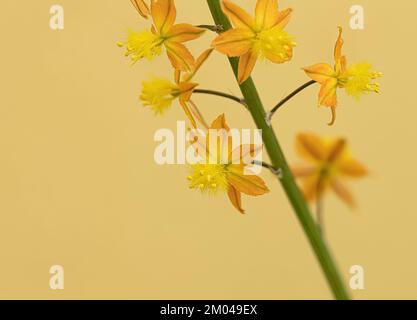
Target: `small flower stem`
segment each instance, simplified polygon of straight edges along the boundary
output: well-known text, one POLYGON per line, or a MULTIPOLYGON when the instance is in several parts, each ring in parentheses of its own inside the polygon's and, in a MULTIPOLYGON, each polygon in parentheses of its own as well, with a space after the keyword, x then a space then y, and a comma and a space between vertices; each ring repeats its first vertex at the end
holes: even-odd
POLYGON ((195 89, 193 92, 193 93, 206 94, 217 96, 229 99, 239 103, 245 106, 246 108, 246 104, 244 100, 245 99, 240 98, 230 94, 218 91, 213 90, 201 89, 195 89))
POLYGON ((268 117, 269 121, 271 120, 273 116, 278 110, 279 109, 290 100, 305 89, 312 85, 316 83, 316 81, 312 80, 297 88, 296 90, 295 90, 290 94, 283 99, 268 113, 268 117))
POLYGON ((276 168, 271 164, 264 162, 260 162, 254 161, 253 164, 256 165, 261 166, 271 171, 272 173, 280 178, 282 178, 282 170, 278 168, 278 169, 276 168))
MULTIPOLYGON (((252 79, 250 78, 240 85, 241 90, 247 104, 248 108, 258 128, 262 130, 263 141, 274 168, 282 168, 282 178, 279 180, 288 198, 316 256, 335 298, 343 300, 350 299, 344 283, 337 269, 334 261, 326 244, 323 240, 306 202, 300 190, 297 185, 285 158, 273 128, 268 123, 266 117, 266 113, 256 88, 252 79)), ((221 25, 225 31, 232 27, 229 20, 224 14, 221 9, 220 0, 207 0, 207 2, 216 25, 221 25)), ((237 78, 238 66, 238 58, 229 58, 234 73, 237 78)))

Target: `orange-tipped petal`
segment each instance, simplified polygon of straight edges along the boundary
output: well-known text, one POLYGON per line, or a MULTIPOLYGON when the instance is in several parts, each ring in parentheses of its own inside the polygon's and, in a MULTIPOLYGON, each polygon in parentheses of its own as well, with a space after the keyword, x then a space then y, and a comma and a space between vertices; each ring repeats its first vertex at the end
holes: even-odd
POLYGON ((198 70, 210 56, 214 49, 212 48, 205 50, 197 59, 195 67, 195 71, 199 71, 198 70))
POLYGON ((312 175, 317 173, 317 169, 314 167, 291 167, 291 171, 296 178, 303 178, 308 177, 312 175))
POLYGON ((356 203, 353 196, 347 187, 344 186, 341 182, 337 180, 333 180, 331 184, 331 186, 334 192, 348 205, 352 208, 356 208, 356 203))
POLYGON ((255 14, 255 19, 257 27, 261 29, 273 27, 277 22, 279 14, 278 9, 278 0, 258 0, 256 5, 255 14))
POLYGON ((164 43, 167 51, 167 54, 171 62, 172 66, 176 69, 186 72, 190 72, 194 67, 195 62, 194 58, 187 48, 183 44, 176 42, 171 42, 169 41, 164 43))
POLYGON ((227 131, 231 130, 230 129, 227 124, 226 121, 225 115, 223 114, 221 114, 213 121, 210 127, 210 129, 218 130, 222 130, 223 129, 227 131))
POLYGON ((197 125, 195 120, 188 106, 186 101, 182 99, 180 99, 180 104, 182 107, 187 117, 190 121, 193 128, 197 128, 197 125))
POLYGON ((257 61, 258 56, 255 52, 251 51, 246 54, 240 57, 238 71, 238 80, 239 84, 241 84, 247 80, 250 77, 253 70, 257 61))
POLYGON ((244 172, 244 165, 229 165, 228 175, 228 179, 229 183, 233 186, 239 191, 245 194, 253 196, 259 196, 269 192, 269 190, 264 182, 259 176, 246 174, 246 176, 244 172))
POLYGON ((340 65, 341 69, 341 72, 344 73, 347 71, 347 60, 346 56, 342 56, 341 59, 340 65))
POLYGON ((154 24, 156 28, 160 34, 165 34, 171 29, 175 22, 176 18, 176 10, 174 0, 152 0, 151 5, 151 13, 153 18, 154 24))
POLYGON ((241 29, 232 29, 225 32, 220 35, 213 41, 212 45, 215 49, 224 54, 231 57, 241 56, 245 54, 251 49, 253 44, 252 40, 254 36, 253 32, 249 30, 241 29))
POLYGON ((339 34, 338 38, 336 42, 334 53, 335 63, 336 71, 339 72, 342 70, 342 62, 343 64, 342 57, 342 51, 344 42, 342 36, 343 29, 339 25, 338 30, 339 28, 339 34))
POLYGON ((336 107, 337 103, 337 94, 336 96, 337 88, 337 84, 338 82, 336 78, 330 78, 322 84, 319 94, 319 105, 321 106, 332 107, 336 107))
POLYGON ((293 9, 289 8, 278 13, 277 19, 274 25, 272 26, 277 27, 277 26, 282 29, 286 27, 286 26, 289 22, 293 12, 293 9))
POLYGON ((206 129, 210 128, 199 110, 195 104, 192 100, 189 100, 188 103, 189 103, 188 107, 195 119, 206 129))
POLYGON ((338 159, 342 157, 345 153, 346 149, 346 140, 344 139, 336 139, 332 144, 332 145, 329 150, 329 153, 326 161, 330 163, 338 161, 338 159))
POLYGON ((303 69, 310 78, 315 81, 321 84, 322 84, 328 80, 334 74, 334 70, 330 65, 323 63, 320 63, 304 68, 303 69))
POLYGON ((309 202, 316 200, 318 197, 323 195, 324 188, 320 185, 319 187, 319 174, 315 172, 315 174, 310 175, 302 179, 302 183, 301 188, 304 195, 305 199, 309 202), (319 193, 319 189, 320 187, 320 196, 319 193))
POLYGON ((240 213, 245 214, 245 212, 241 204, 241 194, 237 189, 232 186, 229 186, 227 194, 228 194, 229 199, 233 205, 240 213))
POLYGON ((183 99, 185 101, 189 101, 193 92, 193 91, 198 85, 197 83, 187 82, 183 82, 178 84, 178 86, 181 93, 181 99, 183 99))
POLYGON ((321 161, 325 160, 327 155, 325 143, 321 138, 314 134, 308 133, 297 134, 296 143, 296 150, 300 157, 304 158, 308 160, 321 161))
POLYGON ((175 83, 178 84, 180 83, 181 79, 181 70, 175 69, 174 71, 174 75, 175 83))
POLYGON ((363 165, 359 162, 353 159, 347 159, 349 160, 344 160, 339 162, 338 167, 339 171, 344 175, 353 178, 360 178, 368 175, 368 169, 363 165))
POLYGON ((205 50, 197 59, 194 67, 191 73, 187 74, 184 78, 184 81, 190 81, 199 70, 204 63, 210 56, 214 49, 215 48, 212 48, 205 50))
POLYGON ((147 19, 150 14, 150 11, 148 6, 144 0, 131 0, 131 1, 133 5, 140 15, 146 19, 147 19))
POLYGON ((331 109, 331 117, 332 115, 331 121, 327 124, 330 126, 334 125, 335 122, 337 117, 336 106, 332 106, 330 107, 331 109))
POLYGON ((222 5, 222 10, 232 23, 235 28, 238 28, 253 29, 255 25, 255 23, 252 17, 244 10, 232 2, 227 0, 223 0, 222 5))
POLYGON ((192 25, 184 23, 185 24, 177 24, 172 27, 167 35, 170 41, 181 42, 185 42, 199 38, 205 31, 204 29, 192 26, 192 25))

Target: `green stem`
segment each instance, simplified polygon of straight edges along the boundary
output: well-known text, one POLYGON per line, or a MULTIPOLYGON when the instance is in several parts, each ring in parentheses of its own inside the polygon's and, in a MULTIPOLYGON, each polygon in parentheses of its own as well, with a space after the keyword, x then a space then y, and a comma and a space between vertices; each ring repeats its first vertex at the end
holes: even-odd
POLYGON ((324 223, 323 200, 323 186, 324 172, 321 172, 318 180, 316 193, 317 197, 316 202, 316 219, 319 230, 323 238, 325 235, 324 223))
MULTIPOLYGON (((280 181, 293 208, 316 255, 325 276, 336 299, 345 300, 350 299, 345 287, 344 283, 338 271, 327 246, 324 242, 302 194, 299 189, 296 183, 288 165, 273 129, 268 123, 266 119, 266 113, 256 88, 252 79, 250 78, 239 86, 240 87, 250 112, 258 128, 262 130, 264 144, 274 167, 282 169, 282 177, 280 181)), ((207 0, 207 2, 216 25, 221 25, 225 31, 232 27, 227 17, 223 14, 219 0, 207 0)), ((230 62, 237 78, 238 62, 238 58, 229 58, 230 62)))

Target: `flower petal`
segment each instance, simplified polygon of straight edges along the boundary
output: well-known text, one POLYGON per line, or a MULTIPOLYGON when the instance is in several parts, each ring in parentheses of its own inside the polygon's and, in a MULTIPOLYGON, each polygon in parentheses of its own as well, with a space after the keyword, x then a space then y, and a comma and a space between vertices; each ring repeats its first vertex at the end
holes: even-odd
POLYGON ((335 139, 332 144, 329 148, 329 150, 327 158, 327 162, 332 163, 336 162, 340 158, 346 153, 346 141, 345 139, 339 138, 340 139, 335 139))
POLYGON ((175 69, 174 70, 174 75, 175 83, 178 84, 180 83, 181 79, 181 70, 175 69))
POLYGON ((273 27, 278 27, 282 29, 285 28, 289 21, 292 15, 294 9, 288 8, 284 10, 279 12, 277 18, 277 19, 273 27))
POLYGON ((172 28, 176 19, 176 10, 174 0, 152 0, 151 5, 151 13, 153 18, 154 24, 156 28, 160 34, 164 34, 172 28))
POLYGON ((194 58, 187 48, 183 44, 176 42, 167 41, 164 43, 167 51, 167 54, 171 62, 172 66, 176 69, 187 72, 190 72, 194 66, 195 62, 194 58))
POLYGON ((241 194, 235 187, 231 186, 229 186, 227 194, 228 194, 229 199, 233 205, 240 213, 245 214, 245 212, 241 205, 241 194))
POLYGON ((265 184, 265 183, 259 176, 255 175, 244 175, 244 165, 229 165, 228 170, 228 179, 229 183, 233 186, 239 191, 248 195, 257 196, 262 195, 269 192, 269 190, 265 184))
POLYGON ((334 73, 334 69, 328 64, 323 63, 320 63, 304 68, 303 69, 310 78, 315 81, 321 84, 322 84, 328 80, 334 73))
POLYGON ((241 56, 247 53, 251 48, 253 44, 252 41, 254 35, 252 31, 243 29, 231 29, 221 34, 213 41, 212 45, 218 51, 231 57, 241 56))
POLYGON ((204 63, 210 56, 214 49, 215 48, 211 48, 206 50, 197 58, 197 59, 193 69, 191 73, 185 75, 183 81, 190 81, 199 70, 204 63))
POLYGON ((218 130, 222 130, 223 129, 227 131, 231 130, 230 129, 227 124, 226 122, 225 115, 223 114, 221 114, 213 121, 210 127, 210 129, 218 130))
POLYGON ((201 28, 195 27, 189 24, 184 23, 182 24, 177 24, 172 27, 167 35, 167 36, 171 41, 180 42, 185 42, 199 38, 205 31, 205 30, 201 28))
POLYGON ((181 93, 181 99, 183 99, 185 101, 189 101, 193 92, 193 91, 198 85, 197 83, 187 82, 180 82, 178 86, 181 93))
POLYGON ((336 107, 337 103, 337 97, 336 93, 337 89, 337 84, 338 82, 336 78, 330 78, 324 82, 321 87, 319 94, 319 105, 322 106, 332 107, 336 107))
POLYGON ((327 155, 325 143, 321 138, 316 135, 308 133, 297 134, 296 143, 296 151, 298 152, 299 156, 308 160, 321 161, 325 160, 327 155))
POLYGON ((356 160, 352 159, 345 159, 347 160, 340 161, 338 164, 338 168, 339 170, 343 175, 348 176, 354 178, 360 178, 368 175, 368 171, 366 167, 356 160))
POLYGON ((141 16, 147 19, 150 14, 150 11, 148 5, 146 4, 144 0, 131 0, 131 1, 133 5, 141 16))
POLYGON ((336 43, 334 52, 335 66, 336 71, 339 72, 342 70, 343 64, 344 63, 342 57, 342 50, 344 42, 342 36, 342 31, 343 31, 342 27, 338 26, 339 31, 339 35, 337 40, 336 43))
POLYGON ((199 110, 195 104, 192 100, 189 100, 188 103, 189 103, 188 107, 195 119, 202 124, 205 129, 208 129, 209 127, 207 123, 199 110))
POLYGON ((257 61, 258 56, 255 52, 251 51, 246 54, 240 57, 238 71, 238 80, 239 84, 241 84, 247 80, 250 77, 253 70, 257 61))
POLYGON ((244 10, 232 2, 228 0, 223 0, 222 5, 222 9, 225 14, 231 21, 235 28, 239 28, 252 29, 255 25, 255 23, 252 17, 244 10))
POLYGON ((347 187, 344 186, 341 182, 337 180, 333 180, 331 184, 331 186, 334 192, 348 205, 352 208, 356 208, 356 203, 353 196, 347 187))
POLYGON ((186 101, 182 99, 180 99, 180 104, 182 107, 187 117, 190 121, 193 127, 193 128, 197 128, 197 125, 195 120, 188 106, 186 101))
POLYGON ((279 14, 278 9, 278 0, 258 0, 255 11, 255 19, 257 27, 261 29, 266 29, 271 27, 275 25, 278 19, 279 14))
MULTIPOLYGON (((317 173, 308 176, 302 179, 301 186, 302 191, 306 200, 309 202, 313 201, 317 199, 319 184, 319 174, 317 173)), ((321 195, 323 194, 324 189, 320 188, 322 192, 321 195)))
POLYGON ((307 167, 303 166, 305 167, 291 167, 291 171, 296 178, 303 178, 308 177, 312 175, 317 173, 317 171, 316 167, 307 167))

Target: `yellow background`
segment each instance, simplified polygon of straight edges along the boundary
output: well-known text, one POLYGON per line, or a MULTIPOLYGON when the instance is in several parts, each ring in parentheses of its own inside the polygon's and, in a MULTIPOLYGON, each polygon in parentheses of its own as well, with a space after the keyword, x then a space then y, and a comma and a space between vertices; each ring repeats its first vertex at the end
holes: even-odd
MULTIPOLYGON (((125 39, 125 30, 146 28, 150 23, 140 19, 128 0, 92 0, 26 1, 2 0, 0 7, 0 37, 2 42, 0 68, 0 298, 62 298, 195 299, 199 298, 258 299, 332 298, 314 256, 281 188, 272 175, 265 171, 263 176, 273 192, 261 198, 243 198, 248 215, 240 216, 223 195, 211 198, 187 189, 187 168, 183 166, 157 166, 153 160, 155 131, 161 128, 175 128, 176 120, 185 118, 177 104, 163 118, 155 118, 150 110, 142 108, 138 100, 141 81, 151 75, 172 76, 164 55, 152 62, 142 61, 132 67, 115 42, 125 39), (49 27, 49 9, 52 4, 62 4, 65 10, 65 30, 53 32, 49 27), (65 267, 65 291, 49 290, 49 267, 55 263, 65 267)), ((331 62, 338 24, 345 27, 345 51, 350 61, 368 60, 385 74, 380 95, 367 96, 359 103, 341 94, 337 125, 328 128, 329 110, 316 108, 317 87, 310 88, 290 102, 274 119, 279 138, 291 163, 298 161, 293 149, 295 135, 302 130, 326 135, 347 137, 355 155, 371 169, 373 175, 352 185, 361 208, 353 213, 332 195, 326 198, 327 237, 346 281, 350 266, 358 264, 365 268, 365 291, 354 291, 355 298, 417 298, 416 217, 415 207, 416 153, 415 62, 414 26, 416 1, 327 0, 307 1, 281 1, 281 7, 293 6, 295 13, 288 29, 298 42, 293 61, 282 66, 259 62, 253 75, 266 107, 271 107, 282 97, 307 80, 300 68, 321 61, 331 62), (349 7, 359 3, 365 7, 366 30, 354 31, 349 28, 349 7)), ((224 111, 231 127, 253 128, 251 117, 238 104, 215 97, 196 96, 195 100, 209 120, 224 111)), ((239 94, 226 59, 216 53, 196 78, 202 87, 239 94)), ((212 24, 205 0, 177 0, 179 22, 212 24)), ((190 46, 194 53, 201 52, 215 35, 208 33, 190 46)), ((250 9, 256 1, 236 0, 238 4, 250 9)))

